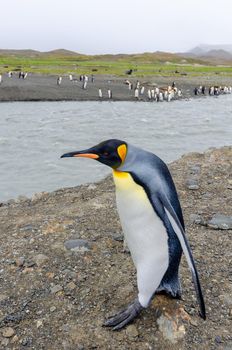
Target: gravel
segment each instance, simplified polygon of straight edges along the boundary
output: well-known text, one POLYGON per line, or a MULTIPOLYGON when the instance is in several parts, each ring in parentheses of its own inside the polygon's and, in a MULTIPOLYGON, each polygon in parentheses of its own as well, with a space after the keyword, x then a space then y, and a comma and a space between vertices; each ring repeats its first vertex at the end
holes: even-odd
POLYGON ((199 273, 206 304, 207 320, 202 320, 199 316, 199 311, 189 269, 183 257, 181 264, 182 300, 174 300, 158 294, 149 307, 128 327, 118 332, 114 332, 102 326, 104 319, 113 314, 136 297, 136 273, 129 254, 125 252, 121 235, 121 228, 116 209, 113 183, 111 176, 96 184, 63 189, 50 193, 43 193, 30 199, 12 200, 0 206, 0 349, 72 350, 83 349, 162 349, 203 349, 231 349, 232 339, 232 279, 231 275, 232 253, 231 228, 216 230, 208 224, 212 218, 231 218, 231 191, 232 147, 224 147, 220 149, 212 149, 204 153, 191 153, 174 162, 170 166, 182 204, 187 233, 199 273), (82 240, 91 247, 81 252, 66 248, 67 242, 74 240, 82 240), (199 188, 194 191, 186 187, 186 181, 191 176, 198 179, 199 188), (73 235, 78 231, 78 237, 73 235))

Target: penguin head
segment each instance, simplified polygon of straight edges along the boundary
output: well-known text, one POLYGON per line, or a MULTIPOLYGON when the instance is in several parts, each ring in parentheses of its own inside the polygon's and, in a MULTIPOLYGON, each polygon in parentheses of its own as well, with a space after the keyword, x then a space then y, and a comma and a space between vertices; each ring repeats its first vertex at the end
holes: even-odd
POLYGON ((91 158, 111 167, 111 168, 116 169, 122 165, 126 158, 127 152, 127 143, 123 141, 115 139, 109 139, 111 140, 104 141, 88 149, 80 151, 76 151, 68 153, 63 154, 60 158, 71 157, 82 157, 91 158))

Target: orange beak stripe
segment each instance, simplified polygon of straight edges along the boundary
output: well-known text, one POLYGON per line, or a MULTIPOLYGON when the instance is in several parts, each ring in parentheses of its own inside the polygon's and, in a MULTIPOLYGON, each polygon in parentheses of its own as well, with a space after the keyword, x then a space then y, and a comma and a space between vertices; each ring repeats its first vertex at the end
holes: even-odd
POLYGON ((100 157, 96 154, 87 153, 85 154, 77 154, 73 156, 76 157, 83 157, 95 159, 97 159, 100 157))

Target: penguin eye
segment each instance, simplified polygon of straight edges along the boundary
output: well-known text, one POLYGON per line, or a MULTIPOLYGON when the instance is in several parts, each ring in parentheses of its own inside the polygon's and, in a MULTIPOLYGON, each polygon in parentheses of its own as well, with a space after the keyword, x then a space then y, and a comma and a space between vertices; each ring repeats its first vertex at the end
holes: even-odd
POLYGON ((104 153, 103 151, 103 155, 108 156, 109 154, 109 153, 105 151, 104 153))

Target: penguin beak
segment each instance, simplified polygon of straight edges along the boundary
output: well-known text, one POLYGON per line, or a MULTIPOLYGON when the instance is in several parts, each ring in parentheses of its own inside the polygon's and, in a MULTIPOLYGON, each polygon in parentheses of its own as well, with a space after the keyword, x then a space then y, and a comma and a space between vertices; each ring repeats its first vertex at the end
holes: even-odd
POLYGON ((99 157, 100 156, 95 153, 93 153, 89 150, 85 150, 81 151, 77 151, 66 153, 61 156, 61 158, 72 157, 82 157, 94 159, 98 159, 99 157))

